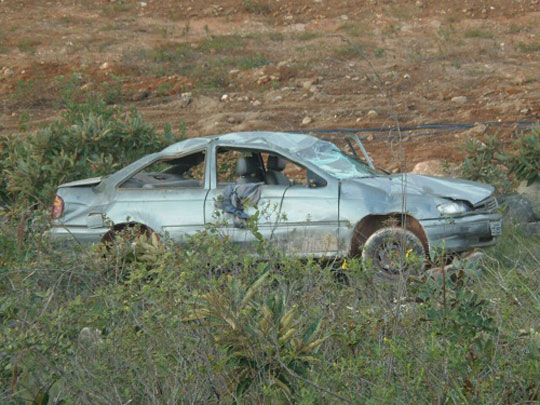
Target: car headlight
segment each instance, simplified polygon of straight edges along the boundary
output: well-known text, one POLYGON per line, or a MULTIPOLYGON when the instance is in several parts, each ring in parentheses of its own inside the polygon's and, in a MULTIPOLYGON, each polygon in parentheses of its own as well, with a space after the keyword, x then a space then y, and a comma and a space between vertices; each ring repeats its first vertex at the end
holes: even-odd
POLYGON ((471 211, 471 207, 466 202, 462 201, 456 201, 452 202, 443 204, 436 206, 439 212, 444 215, 456 215, 465 213, 471 211))

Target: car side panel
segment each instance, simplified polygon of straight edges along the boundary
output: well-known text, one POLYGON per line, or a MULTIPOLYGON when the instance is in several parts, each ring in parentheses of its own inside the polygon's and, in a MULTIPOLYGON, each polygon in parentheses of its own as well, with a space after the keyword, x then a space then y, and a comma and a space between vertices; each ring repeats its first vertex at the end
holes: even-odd
POLYGON ((143 224, 162 234, 168 234, 173 240, 179 240, 204 228, 204 203, 208 190, 202 189, 150 189, 118 190, 114 199, 105 212, 105 216, 115 224, 129 222, 135 222, 143 224))

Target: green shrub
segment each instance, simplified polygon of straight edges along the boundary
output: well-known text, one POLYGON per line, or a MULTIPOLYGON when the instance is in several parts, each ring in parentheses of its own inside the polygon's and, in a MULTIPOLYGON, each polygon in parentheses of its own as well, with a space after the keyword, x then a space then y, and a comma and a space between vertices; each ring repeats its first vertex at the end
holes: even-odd
POLYGON ((475 137, 467 138, 463 147, 466 154, 462 167, 462 176, 467 179, 483 182, 495 186, 499 193, 504 194, 512 191, 518 181, 526 181, 530 184, 539 178, 540 174, 540 127, 536 126, 529 130, 523 131, 511 145, 510 151, 506 150, 502 141, 497 132, 493 135, 486 134, 481 138, 475 137))
POLYGON ((107 106, 104 101, 96 100, 81 104, 69 102, 63 118, 33 133, 4 136, 0 139, 0 171, 2 175, 0 186, 0 197, 4 203, 16 210, 23 210, 36 204, 41 207, 48 206, 54 195, 56 187, 63 182, 89 177, 106 175, 148 153, 157 151, 172 140, 158 136, 151 126, 145 124, 139 113, 133 109, 128 112, 107 106))
POLYGON ((511 165, 511 170, 519 181, 527 181, 528 185, 540 179, 540 127, 536 126, 529 132, 525 132, 520 135, 514 145, 515 145, 518 150, 518 154, 510 159, 511 165))
POLYGON ((467 154, 462 165, 462 176, 467 179, 490 184, 496 187, 497 191, 502 194, 510 192, 514 188, 514 183, 508 175, 509 168, 507 155, 505 154, 502 140, 496 132, 494 135, 485 134, 483 138, 472 137, 467 138, 463 148, 467 154))

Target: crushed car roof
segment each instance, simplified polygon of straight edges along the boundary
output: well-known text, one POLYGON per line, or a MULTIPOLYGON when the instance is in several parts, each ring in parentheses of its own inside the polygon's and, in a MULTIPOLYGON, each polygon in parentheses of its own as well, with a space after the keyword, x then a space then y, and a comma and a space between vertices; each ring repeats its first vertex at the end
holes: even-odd
POLYGON ((291 133, 254 131, 252 132, 243 132, 231 133, 215 136, 208 136, 189 139, 170 145, 161 152, 168 154, 178 153, 184 150, 206 145, 214 140, 227 145, 235 146, 261 148, 267 147, 285 149, 293 152, 310 147, 320 139, 309 135, 291 133))

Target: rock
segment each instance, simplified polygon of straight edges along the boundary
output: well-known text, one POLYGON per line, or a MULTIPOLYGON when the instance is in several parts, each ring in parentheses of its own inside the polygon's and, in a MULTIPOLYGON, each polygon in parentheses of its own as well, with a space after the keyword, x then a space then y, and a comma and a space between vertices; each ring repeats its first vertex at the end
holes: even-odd
POLYGON ((234 69, 229 71, 229 77, 231 78, 235 78, 239 75, 240 71, 239 69, 234 69))
POLYGON ((13 76, 14 74, 14 70, 8 67, 4 67, 2 70, 2 75, 6 77, 13 76))
POLYGON ((227 101, 229 98, 228 94, 223 94, 220 99, 223 102, 227 101))
POLYGON ((181 94, 181 99, 186 106, 190 104, 192 100, 192 93, 190 92, 186 92, 181 94))
POLYGON ((307 116, 302 120, 302 125, 308 125, 312 123, 313 121, 311 117, 307 116))
POLYGON ((139 91, 132 96, 132 101, 141 101, 149 97, 150 96, 150 92, 148 90, 144 89, 139 91))
POLYGON ((528 223, 533 221, 535 216, 533 210, 531 203, 527 199, 518 193, 504 196, 499 199, 499 204, 504 207, 504 216, 508 219, 515 223, 519 223, 523 224, 528 223))
POLYGON ((415 165, 411 173, 423 175, 428 175, 432 176, 445 177, 444 162, 441 160, 433 159, 435 160, 429 160, 420 162, 415 165))
POLYGON ((302 87, 307 90, 308 90, 314 85, 314 81, 312 80, 307 80, 303 82, 302 83, 302 87))
POLYGON ((370 142, 374 140, 374 136, 375 135, 372 134, 368 135, 367 139, 366 137, 367 141, 368 141, 370 142))
POLYGON ((411 78, 410 74, 406 73, 408 74, 405 74, 403 75, 403 79, 408 80, 412 79, 411 78))
POLYGON ((466 96, 456 96, 451 99, 451 102, 462 105, 466 103, 468 100, 466 96))
POLYGON ((523 181, 518 187, 516 191, 520 195, 527 199, 531 204, 534 215, 537 220, 540 220, 540 180, 537 180, 528 186, 526 181, 523 181))
POLYGON ((80 87, 81 92, 82 91, 86 91, 84 92, 91 90, 92 86, 93 88, 92 83, 86 83, 80 87))
POLYGON ((487 128, 487 126, 482 124, 477 123, 475 126, 467 130, 461 134, 462 136, 473 137, 477 137, 482 135, 486 132, 487 128))
POLYGON ((280 95, 279 95, 273 98, 274 103, 275 102, 282 101, 283 97, 280 95))
POLYGON ((261 106, 262 103, 258 100, 254 100, 252 103, 252 104, 254 107, 258 107, 261 106))
POLYGON ((139 2, 139 6, 142 7, 146 7, 147 5, 147 3, 145 2, 139 2))
POLYGON ((238 117, 232 116, 228 116, 226 119, 227 122, 231 124, 237 124, 241 123, 241 119, 238 117))
POLYGON ((422 8, 423 6, 423 5, 422 1, 418 0, 417 0, 415 4, 416 6, 417 7, 422 8))
POLYGON ((108 62, 104 62, 104 63, 100 65, 100 69, 103 70, 108 69, 110 66, 108 62))
POLYGON ((376 118, 378 115, 377 111, 373 110, 369 110, 367 114, 367 117, 370 118, 376 118))
POLYGON ((103 341, 101 337, 101 332, 97 329, 92 329, 88 327, 83 327, 85 328, 82 328, 79 334, 79 342, 82 344, 86 345, 91 344, 102 343, 103 341))

